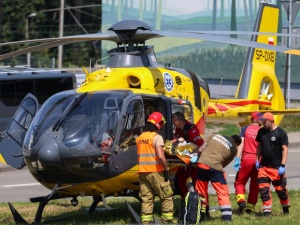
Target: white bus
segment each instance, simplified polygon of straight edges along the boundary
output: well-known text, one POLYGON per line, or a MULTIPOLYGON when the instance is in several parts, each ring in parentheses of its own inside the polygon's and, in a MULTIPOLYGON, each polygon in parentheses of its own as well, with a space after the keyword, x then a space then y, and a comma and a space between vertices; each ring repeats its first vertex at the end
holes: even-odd
POLYGON ((75 74, 60 70, 50 70, 40 69, 21 67, 0 67, 0 132, 4 131, 19 105, 25 96, 30 93, 36 96, 38 100, 40 105, 44 103, 49 97, 56 93, 61 91, 73 89, 77 87, 75 74))

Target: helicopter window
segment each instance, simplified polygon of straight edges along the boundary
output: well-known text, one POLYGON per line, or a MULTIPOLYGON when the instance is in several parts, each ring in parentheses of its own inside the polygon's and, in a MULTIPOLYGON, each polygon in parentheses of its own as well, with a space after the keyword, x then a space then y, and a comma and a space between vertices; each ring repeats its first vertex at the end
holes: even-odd
MULTIPOLYGON (((166 105, 164 100, 160 98, 156 98, 150 97, 152 98, 147 98, 143 99, 144 103, 145 113, 145 122, 150 114, 156 111, 161 112, 167 120, 168 117, 166 109, 166 105)), ((166 138, 167 132, 167 126, 163 126, 161 130, 158 132, 165 138, 166 138)))
POLYGON ((190 106, 185 104, 186 105, 182 105, 174 104, 172 106, 172 114, 178 111, 182 112, 187 120, 191 122, 191 123, 193 122, 193 118, 192 111, 190 106))
POLYGON ((128 130, 144 126, 144 116, 143 105, 141 101, 139 100, 135 100, 130 103, 127 110, 127 119, 125 125, 126 125, 126 129, 128 130))
POLYGON ((145 123, 144 115, 144 111, 143 104, 141 100, 134 100, 130 102, 128 106, 123 130, 121 134, 120 145, 121 148, 125 148, 129 146, 135 145, 135 138, 141 134, 141 130, 145 123))
POLYGON ((11 137, 12 137, 21 147, 27 130, 34 116, 37 109, 37 102, 35 102, 35 100, 30 97, 25 99, 24 99, 13 119, 7 130, 7 134, 11 137))
POLYGON ((104 109, 118 109, 118 100, 115 98, 106 98, 105 101, 104 105, 104 109))
POLYGON ((17 99, 16 92, 17 88, 15 83, 9 82, 5 83, 4 82, 0 83, 0 98, 2 102, 6 105, 16 105, 20 103, 21 102, 21 98, 17 103, 17 99))

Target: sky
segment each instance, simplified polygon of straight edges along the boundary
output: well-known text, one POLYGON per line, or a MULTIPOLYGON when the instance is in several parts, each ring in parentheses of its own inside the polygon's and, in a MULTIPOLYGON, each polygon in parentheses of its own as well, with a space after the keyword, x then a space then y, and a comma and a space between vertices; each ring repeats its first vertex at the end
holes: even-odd
MULTIPOLYGON (((176 15, 185 15, 192 14, 198 12, 204 12, 211 11, 212 9, 213 4, 213 0, 160 0, 162 1, 162 10, 165 15, 173 16, 176 15)), ((158 5, 159 0, 129 0, 125 1, 120 0, 116 0, 114 1, 115 5, 122 3, 122 4, 126 4, 130 5, 131 3, 134 8, 139 8, 140 6, 141 1, 143 5, 146 4, 149 9, 154 1, 156 1, 158 5)), ((226 9, 230 10, 231 6, 231 0, 221 0, 217 0, 217 9, 220 9, 221 5, 221 1, 225 2, 224 3, 225 11, 226 9)), ((244 8, 244 0, 236 0, 237 12, 238 14, 239 10, 242 10, 243 12, 244 8)), ((103 0, 103 4, 112 4, 113 0, 103 0)), ((252 4, 258 4, 259 0, 254 1, 252 0, 252 4)), ((248 6, 249 4, 249 0, 246 0, 247 4, 248 6)), ((273 2, 275 0, 271 1, 273 0, 269 1, 269 2, 273 2)))
MULTIPOLYGON (((211 11, 213 6, 213 0, 183 0, 185 1, 179 0, 162 0, 162 4, 164 14, 167 15, 184 15, 202 11, 202 12, 211 11)), ((139 8, 140 6, 140 0, 127 0, 128 4, 132 4, 134 8, 139 8)), ((236 0, 237 8, 243 10, 244 8, 244 0, 236 0)), ((226 11, 226 9, 230 10, 231 6, 231 0, 224 0, 224 5, 226 11)), ((147 8, 151 7, 152 0, 142 0, 142 4, 147 4, 147 8)), ((103 4, 110 4, 114 1, 110 0, 103 0, 103 4)), ((115 1, 115 5, 121 3, 121 1, 124 5, 126 1, 116 0, 115 1)), ((217 0, 217 8, 220 9, 221 5, 221 0, 217 0)), ((154 0, 158 3, 159 0, 154 0)), ((249 4, 249 1, 247 0, 247 4, 249 4)), ((258 4, 258 0, 256 2, 256 4, 258 4)))

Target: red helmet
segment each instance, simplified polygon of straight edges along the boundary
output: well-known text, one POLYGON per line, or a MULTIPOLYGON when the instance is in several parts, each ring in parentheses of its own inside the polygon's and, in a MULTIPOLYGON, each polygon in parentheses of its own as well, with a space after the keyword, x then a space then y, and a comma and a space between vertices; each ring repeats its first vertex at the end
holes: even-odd
POLYGON ((147 121, 153 124, 159 129, 161 129, 166 121, 165 120, 165 119, 161 113, 159 112, 154 112, 148 116, 148 120, 147 121))

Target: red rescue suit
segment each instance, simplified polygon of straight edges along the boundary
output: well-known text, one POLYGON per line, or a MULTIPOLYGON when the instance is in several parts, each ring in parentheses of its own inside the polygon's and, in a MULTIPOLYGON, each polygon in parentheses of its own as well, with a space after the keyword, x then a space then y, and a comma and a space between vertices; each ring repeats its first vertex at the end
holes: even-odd
MULTIPOLYGON (((204 141, 201 137, 198 129, 195 125, 186 120, 185 123, 183 130, 178 128, 175 129, 174 137, 177 139, 181 137, 185 139, 186 142, 190 142, 198 146, 199 147, 201 147, 204 142, 204 141)), ((195 186, 197 168, 190 165, 186 165, 184 166, 179 168, 176 173, 175 178, 176 179, 178 183, 177 184, 180 191, 180 196, 183 198, 188 191, 186 184, 187 179, 190 177, 192 178, 193 184, 195 186)))

